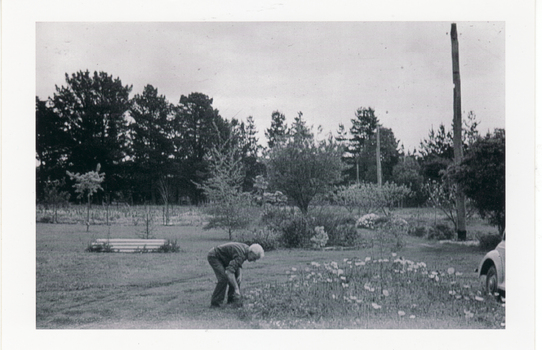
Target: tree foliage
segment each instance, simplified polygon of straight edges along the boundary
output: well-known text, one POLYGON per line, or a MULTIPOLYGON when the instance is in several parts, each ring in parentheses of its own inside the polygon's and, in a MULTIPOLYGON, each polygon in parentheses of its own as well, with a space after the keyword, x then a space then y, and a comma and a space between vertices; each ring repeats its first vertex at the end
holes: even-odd
POLYGON ((132 100, 130 115, 134 120, 130 125, 130 136, 132 144, 130 153, 131 159, 131 168, 135 181, 140 184, 140 194, 146 200, 154 200, 156 189, 160 190, 160 181, 172 173, 170 157, 173 153, 173 145, 171 141, 172 131, 172 124, 171 120, 172 106, 163 95, 158 95, 158 90, 151 85, 146 85, 142 94, 136 94, 132 100))
POLYGON ((91 75, 88 71, 80 71, 70 76, 66 73, 66 86, 56 87, 56 92, 52 100, 54 111, 62 121, 62 130, 67 134, 66 151, 64 155, 68 169, 73 172, 85 172, 93 168, 95 164, 100 163, 107 176, 104 180, 104 185, 109 192, 120 188, 115 175, 121 173, 119 167, 127 153, 127 122, 125 116, 130 107, 129 96, 132 86, 124 86, 119 78, 115 78, 104 72, 95 72, 91 75))
POLYGON ((387 182, 380 187, 373 183, 362 183, 338 187, 333 194, 333 198, 334 202, 339 203, 351 211, 358 210, 358 215, 367 214, 377 211, 381 211, 386 215, 390 215, 391 210, 397 206, 405 198, 411 194, 411 190, 405 186, 387 182))
POLYGON ((175 152, 174 156, 177 161, 179 171, 181 175, 181 184, 191 198, 193 203, 199 204, 204 198, 203 193, 194 183, 202 183, 208 175, 208 169, 205 157, 208 152, 219 144, 220 139, 224 140, 228 139, 229 129, 228 123, 220 116, 219 111, 212 106, 213 99, 201 93, 192 93, 187 96, 182 95, 176 109, 174 121, 174 142, 175 152))
POLYGON ((201 184, 197 184, 198 188, 202 189, 209 200, 213 217, 207 226, 208 228, 217 227, 226 229, 229 235, 229 239, 232 240, 232 232, 236 229, 244 227, 247 223, 247 218, 242 215, 243 206, 248 203, 247 196, 242 191, 242 186, 244 178, 244 170, 239 148, 233 143, 230 137, 227 141, 212 148, 209 153, 208 158, 210 173, 210 177, 201 184))
POLYGON ((271 124, 270 128, 266 129, 265 134, 268 140, 268 145, 269 149, 273 148, 274 146, 283 142, 286 136, 288 131, 288 127, 285 121, 285 115, 278 111, 274 111, 271 116, 271 124))
POLYGON ((480 138, 473 143, 459 166, 450 168, 450 176, 462 186, 465 195, 470 198, 478 211, 483 218, 488 218, 490 223, 498 227, 500 233, 503 233, 505 228, 505 133, 504 129, 496 129, 493 134, 487 134, 484 138, 480 138))
POLYGON ((301 134, 294 133, 289 135, 289 139, 283 145, 276 145, 270 151, 266 162, 270 186, 276 190, 282 191, 286 195, 299 207, 302 213, 306 214, 310 203, 315 196, 328 190, 330 186, 340 181, 343 168, 340 149, 336 144, 324 141, 316 142, 302 120, 300 114, 296 123, 297 127, 293 129, 301 134))
POLYGON ((53 223, 58 223, 57 214, 57 210, 60 205, 67 203, 71 195, 66 191, 60 190, 65 184, 65 180, 50 180, 49 178, 45 185, 44 192, 44 198, 43 203, 49 205, 53 206, 53 223))
POLYGON ((392 173, 392 178, 393 182, 399 185, 404 185, 412 191, 411 195, 407 198, 405 198, 405 203, 416 206, 424 204, 427 198, 423 193, 422 188, 424 181, 424 179, 421 173, 421 168, 417 160, 412 156, 405 155, 402 160, 397 163, 393 168, 392 173))
POLYGON ((90 224, 90 213, 91 197, 100 190, 104 190, 101 185, 105 178, 105 174, 99 172, 101 167, 99 163, 95 171, 90 171, 84 174, 74 173, 67 171, 67 175, 73 180, 75 180, 74 188, 76 193, 79 193, 78 198, 83 198, 86 194, 87 200, 87 218, 86 223, 88 232, 90 224))
POLYGON ((382 177, 384 181, 392 181, 393 166, 397 163, 399 158, 398 143, 391 129, 379 126, 379 121, 375 113, 375 109, 361 107, 356 110, 355 118, 351 119, 352 125, 350 129, 350 138, 347 134, 343 125, 339 125, 336 138, 337 142, 344 147, 343 161, 349 165, 345 174, 349 182, 377 182, 377 166, 376 162, 377 144, 377 130, 380 129, 380 157, 382 172, 382 177))

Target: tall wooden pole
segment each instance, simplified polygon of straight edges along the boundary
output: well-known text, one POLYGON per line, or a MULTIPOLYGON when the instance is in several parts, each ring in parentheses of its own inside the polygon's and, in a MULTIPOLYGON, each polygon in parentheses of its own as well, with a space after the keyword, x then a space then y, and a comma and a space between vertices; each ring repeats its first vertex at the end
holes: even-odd
MULTIPOLYGON (((456 24, 452 22, 451 29, 452 57, 454 90, 453 109, 454 113, 453 120, 453 129, 454 133, 453 137, 454 149, 454 161, 456 165, 459 165, 463 157, 462 138, 461 134, 462 130, 461 103, 461 88, 460 81, 459 58, 458 40, 456 24)), ((457 219, 457 228, 458 240, 466 240, 466 220, 465 195, 458 185, 456 201, 457 219)))
POLYGON ((378 187, 382 187, 382 172, 381 165, 380 146, 380 126, 377 126, 377 140, 376 155, 377 175, 377 179, 378 187))

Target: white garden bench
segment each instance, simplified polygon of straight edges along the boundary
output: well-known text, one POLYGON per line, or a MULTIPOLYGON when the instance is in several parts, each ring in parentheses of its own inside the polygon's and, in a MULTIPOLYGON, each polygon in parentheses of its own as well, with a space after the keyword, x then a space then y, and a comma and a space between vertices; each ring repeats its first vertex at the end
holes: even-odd
POLYGON ((157 250, 168 242, 164 239, 98 239, 90 244, 95 247, 108 244, 110 248, 116 252, 121 252, 132 253, 138 251, 150 251, 157 250))

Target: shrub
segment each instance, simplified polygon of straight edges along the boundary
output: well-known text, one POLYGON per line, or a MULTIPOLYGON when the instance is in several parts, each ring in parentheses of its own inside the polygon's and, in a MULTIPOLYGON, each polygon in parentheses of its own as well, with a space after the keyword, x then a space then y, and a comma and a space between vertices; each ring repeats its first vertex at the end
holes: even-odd
POLYGON ((375 221, 379 218, 378 215, 371 213, 372 214, 368 214, 364 215, 358 219, 356 223, 356 227, 362 228, 373 229, 375 228, 375 221))
POLYGON ((54 222, 53 217, 48 216, 44 216, 44 217, 38 219, 37 222, 42 223, 52 223, 54 222))
POLYGON ((254 243, 260 244, 265 251, 269 251, 277 249, 280 245, 281 241, 281 237, 280 233, 273 229, 268 227, 265 227, 260 229, 245 230, 237 233, 237 240, 249 245, 256 244, 254 243))
POLYGON ((483 234, 478 237, 480 249, 484 251, 489 251, 495 249, 497 245, 501 242, 502 238, 500 235, 490 234, 483 234))
POLYGON ((377 234, 374 244, 380 247, 381 252, 385 250, 397 251, 403 248, 405 244, 405 240, 404 237, 408 229, 408 223, 404 219, 393 216, 383 216, 375 219, 374 224, 375 230, 377 234))
POLYGON ((310 238, 314 235, 314 231, 311 227, 309 220, 305 217, 295 215, 290 221, 285 223, 282 229, 282 240, 285 246, 289 248, 304 248, 310 246, 310 238))
POLYGON ((316 234, 309 240, 313 243, 313 248, 321 248, 325 247, 327 243, 329 238, 326 232, 325 231, 323 226, 319 226, 315 228, 315 230, 316 234))
POLYGON ((434 240, 449 240, 453 238, 454 237, 454 233, 453 228, 452 228, 446 224, 440 223, 439 223, 432 225, 429 229, 427 235, 427 239, 434 240))
POLYGON ((427 233, 427 228, 424 226, 415 226, 413 227, 409 227, 408 232, 409 235, 417 237, 424 237, 427 233))
POLYGON ((356 221, 350 213, 344 213, 339 211, 334 208, 326 207, 328 208, 322 208, 311 212, 310 220, 312 227, 322 226, 327 234, 329 239, 327 243, 330 246, 350 246, 354 245, 358 237, 358 233, 354 225, 356 221))
POLYGON ((354 246, 358 244, 360 236, 357 230, 353 224, 339 224, 333 231, 333 241, 335 245, 344 246, 354 246))
POLYGON ((176 253, 180 251, 180 248, 178 244, 177 245, 177 240, 171 241, 173 240, 167 240, 165 244, 161 246, 157 249, 157 252, 166 253, 176 253))
POLYGON ((284 208, 272 206, 267 206, 262 212, 260 216, 260 220, 264 225, 269 227, 278 231, 282 231, 283 226, 292 219, 295 214, 295 209, 291 208, 284 208))
POLYGON ((89 244, 85 250, 87 252, 100 252, 107 253, 114 252, 110 244, 106 243, 99 244, 95 244, 89 243, 89 244))

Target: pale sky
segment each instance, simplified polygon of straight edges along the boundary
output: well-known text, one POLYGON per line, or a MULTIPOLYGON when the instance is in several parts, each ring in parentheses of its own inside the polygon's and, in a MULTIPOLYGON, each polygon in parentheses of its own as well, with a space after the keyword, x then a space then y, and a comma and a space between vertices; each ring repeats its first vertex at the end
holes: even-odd
MULTIPOLYGON (((56 86, 65 85, 65 73, 71 74, 80 70, 103 71, 120 79, 124 85, 133 85, 132 95, 142 92, 145 84, 151 84, 172 103, 178 103, 180 96, 199 91, 214 99, 213 105, 225 119, 235 118, 244 120, 252 115, 259 131, 260 143, 265 144, 264 130, 270 125, 272 111, 278 110, 285 114, 289 124, 300 110, 310 126, 322 126, 325 134, 336 131, 340 122, 349 128, 357 107, 372 107, 383 126, 392 129, 397 139, 409 150, 417 148, 432 126, 436 128, 442 123, 449 129, 453 118, 453 93, 450 31, 451 22, 135 22, 128 23, 100 22, 36 23, 36 94, 42 99, 53 96, 56 86)), ((465 116, 470 110, 475 112, 482 133, 505 125, 505 22, 458 22, 462 107, 465 116)))

